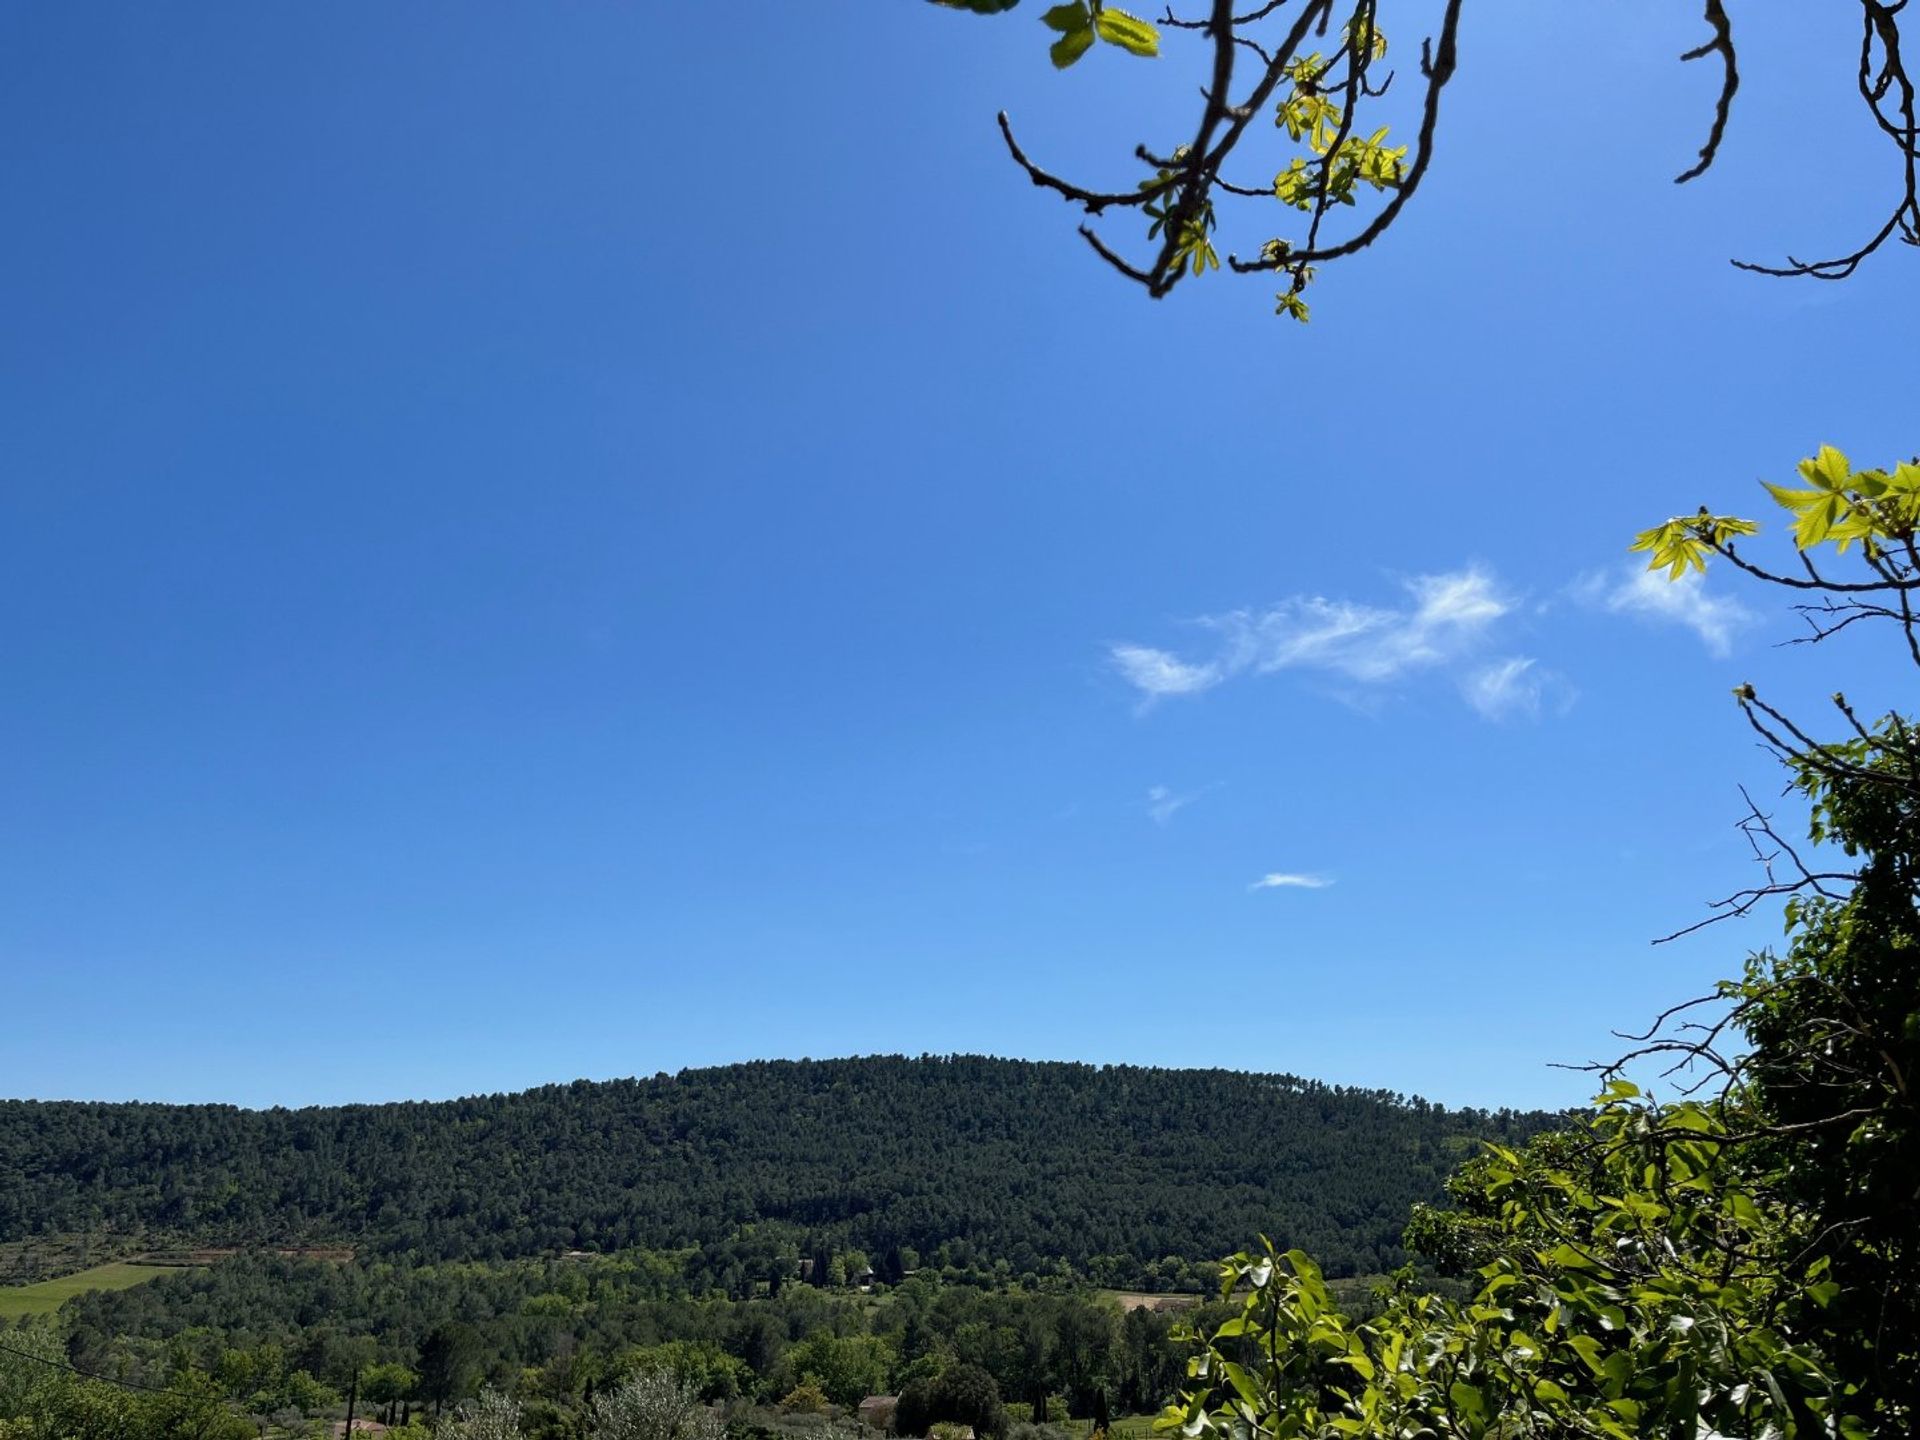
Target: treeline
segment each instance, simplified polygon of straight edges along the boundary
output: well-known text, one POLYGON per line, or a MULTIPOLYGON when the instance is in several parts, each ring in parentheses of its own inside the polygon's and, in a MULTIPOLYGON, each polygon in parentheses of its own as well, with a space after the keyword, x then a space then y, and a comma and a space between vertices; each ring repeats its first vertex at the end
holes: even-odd
POLYGON ((713 1245, 760 1222, 779 1222, 779 1252, 741 1258, 735 1291, 799 1274, 800 1261, 858 1251, 903 1271, 902 1251, 941 1265, 1003 1260, 1015 1274, 1064 1265, 1119 1286, 1138 1282, 1148 1265, 1216 1257, 1258 1232, 1321 1254, 1331 1274, 1378 1272, 1401 1263, 1400 1233, 1414 1203, 1437 1197, 1442 1179, 1483 1137, 1518 1143, 1555 1121, 1546 1114, 1452 1109, 1382 1091, 1341 1088, 1290 1076, 1012 1061, 978 1057, 766 1062, 451 1101, 255 1111, 231 1107, 0 1101, 0 1242, 71 1231, 183 1235, 208 1244, 348 1240, 366 1252, 441 1261, 713 1245))
POLYGON ((343 1264, 269 1257, 240 1257, 128 1290, 79 1296, 60 1315, 67 1357, 83 1369, 159 1383, 187 1372, 202 1376, 235 1409, 262 1416, 314 1415, 336 1408, 357 1376, 364 1396, 387 1412, 443 1408, 485 1387, 512 1394, 528 1409, 533 1434, 543 1413, 558 1426, 598 1392, 643 1369, 669 1368, 707 1402, 807 1410, 829 1406, 849 1411, 870 1394, 920 1395, 955 1370, 987 1376, 1014 1418, 1116 1415, 1156 1409, 1181 1377, 1188 1346, 1174 1338, 1175 1315, 1121 1306, 1088 1289, 1059 1293, 985 1289, 920 1275, 880 1294, 836 1294, 801 1285, 746 1302, 678 1293, 671 1266, 645 1257, 435 1265, 343 1264))

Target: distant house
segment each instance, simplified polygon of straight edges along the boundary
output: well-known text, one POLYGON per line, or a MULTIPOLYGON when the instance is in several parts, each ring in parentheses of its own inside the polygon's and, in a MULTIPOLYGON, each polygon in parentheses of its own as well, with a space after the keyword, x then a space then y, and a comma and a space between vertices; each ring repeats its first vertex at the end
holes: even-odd
POLYGON ((884 1432, 890 1428, 899 1398, 891 1395, 869 1395, 858 1404, 858 1418, 867 1425, 884 1432))
POLYGON ((876 1277, 875 1272, 871 1266, 863 1266, 850 1277, 853 1285, 863 1290, 869 1288, 873 1283, 876 1277))

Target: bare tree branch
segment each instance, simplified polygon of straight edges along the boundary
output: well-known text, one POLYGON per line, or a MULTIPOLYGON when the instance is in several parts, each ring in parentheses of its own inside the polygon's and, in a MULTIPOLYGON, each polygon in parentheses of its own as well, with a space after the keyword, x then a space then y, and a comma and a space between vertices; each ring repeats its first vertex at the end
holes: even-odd
POLYGON ((1708 138, 1700 150, 1698 162, 1676 178, 1676 183, 1686 183, 1705 173, 1717 157, 1729 120, 1733 101, 1740 82, 1730 20, 1721 0, 1705 0, 1705 20, 1714 32, 1709 40, 1682 55, 1681 60, 1685 63, 1718 53, 1722 61, 1723 77, 1708 138))

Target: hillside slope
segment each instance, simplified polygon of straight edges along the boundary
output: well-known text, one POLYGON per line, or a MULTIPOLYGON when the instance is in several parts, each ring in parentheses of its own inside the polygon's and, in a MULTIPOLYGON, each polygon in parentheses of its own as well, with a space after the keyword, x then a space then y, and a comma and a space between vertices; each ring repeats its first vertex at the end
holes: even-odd
POLYGON ((1205 1258, 1232 1251, 1261 1233, 1314 1250, 1334 1273, 1392 1266, 1409 1207, 1436 1194, 1442 1177, 1481 1136, 1515 1141, 1553 1121, 1546 1115, 1458 1110, 1284 1076, 954 1057, 874 1058, 749 1064, 450 1101, 258 1111, 216 1106, 0 1101, 0 1239, 93 1228, 197 1235, 207 1242, 348 1238, 368 1249, 438 1258, 521 1256, 576 1249, 697 1246, 725 1241, 749 1224, 790 1252, 857 1246, 879 1258, 905 1246, 931 1257, 947 1241, 958 1259, 1006 1259, 1019 1271, 1059 1258, 1084 1268, 1100 1256, 1205 1258))

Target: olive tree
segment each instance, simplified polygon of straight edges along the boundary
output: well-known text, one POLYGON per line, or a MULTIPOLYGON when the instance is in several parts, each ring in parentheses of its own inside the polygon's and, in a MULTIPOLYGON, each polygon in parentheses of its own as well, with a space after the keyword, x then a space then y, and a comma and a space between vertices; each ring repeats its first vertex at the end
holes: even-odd
POLYGON ((522 1440, 521 1407, 513 1398, 496 1390, 486 1389, 476 1399, 462 1405, 451 1422, 435 1432, 443 1440, 522 1440))
POLYGON ((696 1390, 665 1368, 650 1368, 636 1372, 614 1388, 596 1395, 590 1408, 585 1431, 588 1440, 721 1440, 724 1428, 714 1411, 700 1400, 696 1390))

